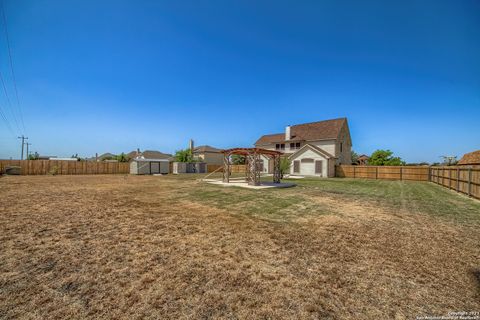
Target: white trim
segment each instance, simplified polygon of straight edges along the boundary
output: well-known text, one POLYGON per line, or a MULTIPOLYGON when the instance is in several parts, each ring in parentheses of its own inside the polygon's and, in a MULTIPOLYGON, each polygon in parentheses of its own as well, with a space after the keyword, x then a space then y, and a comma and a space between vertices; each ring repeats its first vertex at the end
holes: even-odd
POLYGON ((327 159, 329 159, 336 158, 324 150, 319 147, 311 145, 312 144, 305 144, 305 145, 295 152, 288 157, 288 159, 292 159, 296 157, 299 154, 306 148, 307 148, 313 151, 318 154, 327 159))

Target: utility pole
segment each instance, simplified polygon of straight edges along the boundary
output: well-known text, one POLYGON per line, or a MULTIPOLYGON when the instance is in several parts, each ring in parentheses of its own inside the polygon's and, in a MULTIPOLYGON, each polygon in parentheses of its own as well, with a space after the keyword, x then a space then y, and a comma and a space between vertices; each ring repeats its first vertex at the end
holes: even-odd
POLYGON ((26 154, 27 156, 26 158, 28 161, 30 153, 29 152, 29 146, 33 144, 27 142, 26 144, 25 142, 26 146, 26 154))
POLYGON ((18 139, 22 139, 22 145, 21 156, 21 160, 23 160, 24 150, 25 140, 29 139, 27 138, 29 137, 25 137, 23 134, 20 138, 19 136, 18 139))

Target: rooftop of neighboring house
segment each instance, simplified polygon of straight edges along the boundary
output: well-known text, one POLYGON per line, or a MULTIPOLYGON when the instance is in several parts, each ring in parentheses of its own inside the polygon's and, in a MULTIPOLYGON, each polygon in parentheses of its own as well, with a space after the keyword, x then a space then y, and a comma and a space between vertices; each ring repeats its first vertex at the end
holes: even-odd
POLYGON ((363 154, 359 156, 358 155, 358 159, 367 159, 368 161, 369 158, 370 157, 364 154, 363 154))
POLYGON ((137 151, 132 151, 127 154, 128 159, 133 159, 138 156, 141 157, 148 159, 166 159, 170 160, 174 157, 170 154, 162 153, 163 152, 152 150, 146 150, 142 152, 141 153, 138 149, 137 151))
POLYGON ((464 155, 458 163, 458 165, 480 165, 480 150, 476 150, 478 151, 471 152, 464 155))
POLYGON ((325 140, 333 140, 338 138, 342 128, 347 121, 347 118, 337 118, 339 119, 334 119, 289 126, 291 139, 286 140, 286 133, 281 133, 264 135, 256 141, 255 145, 266 145, 274 143, 280 143, 300 141, 325 140))
MULTIPOLYGON (((115 155, 111 153, 108 153, 108 152, 98 156, 98 160, 101 161, 115 157, 115 155)), ((95 159, 95 157, 91 157, 93 158, 94 161, 95 159)))
MULTIPOLYGON (((132 151, 128 153, 126 153, 126 157, 129 159, 133 159, 138 156, 147 159, 164 159, 173 160, 173 156, 170 154, 163 153, 159 151, 151 150, 146 150, 142 152, 138 150, 136 151, 132 151)), ((115 154, 109 153, 108 152, 98 156, 98 161, 102 161, 109 160, 117 156, 115 154)), ((87 160, 91 161, 95 161, 97 157, 92 157, 87 159, 87 160)))
POLYGON ((220 153, 222 149, 219 149, 208 145, 205 145, 201 146, 195 147, 193 153, 220 153))

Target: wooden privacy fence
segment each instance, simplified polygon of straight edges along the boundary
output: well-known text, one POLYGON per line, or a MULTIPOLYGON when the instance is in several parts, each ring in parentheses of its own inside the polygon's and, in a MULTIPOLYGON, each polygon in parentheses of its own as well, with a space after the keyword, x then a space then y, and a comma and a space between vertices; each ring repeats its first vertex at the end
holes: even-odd
POLYGON ((16 166, 21 167, 21 175, 38 175, 55 174, 64 175, 87 174, 124 174, 130 172, 130 168, 129 163, 113 162, 100 162, 78 161, 45 160, 0 160, 0 172, 4 173, 7 166, 16 166))
POLYGON ((336 167, 336 177, 374 179, 397 180, 429 181, 475 198, 480 199, 480 166, 474 167, 451 166, 443 167, 413 166, 364 166, 340 165, 336 167))
POLYGON ((440 185, 475 198, 480 199, 480 167, 467 168, 458 166, 454 167, 448 166, 450 167, 430 167, 430 181, 440 185))
MULTIPOLYGON (((214 172, 214 171, 218 170, 217 172, 223 172, 223 171, 223 165, 214 165, 208 164, 207 167, 207 172, 210 173, 214 172), (222 169, 219 170, 219 168, 222 168, 222 169)), ((230 165, 231 172, 234 173, 244 173, 245 171, 245 165, 230 165)))
POLYGON ((344 165, 336 166, 335 177, 357 178, 376 179, 399 180, 428 181, 429 181, 429 167, 423 166, 364 166, 344 165))

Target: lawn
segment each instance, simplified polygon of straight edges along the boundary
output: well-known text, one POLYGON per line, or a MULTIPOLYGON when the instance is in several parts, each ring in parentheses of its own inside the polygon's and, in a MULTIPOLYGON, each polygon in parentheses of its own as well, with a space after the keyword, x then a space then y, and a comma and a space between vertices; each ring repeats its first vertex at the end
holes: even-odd
POLYGON ((254 190, 216 186, 196 181, 196 175, 154 177, 150 176, 104 175, 100 176, 10 176, 0 178, 0 319, 84 319, 113 318, 120 319, 253 318, 410 319, 422 315, 445 315, 451 311, 480 311, 480 203, 431 183, 340 179, 296 179, 297 188, 254 190))

